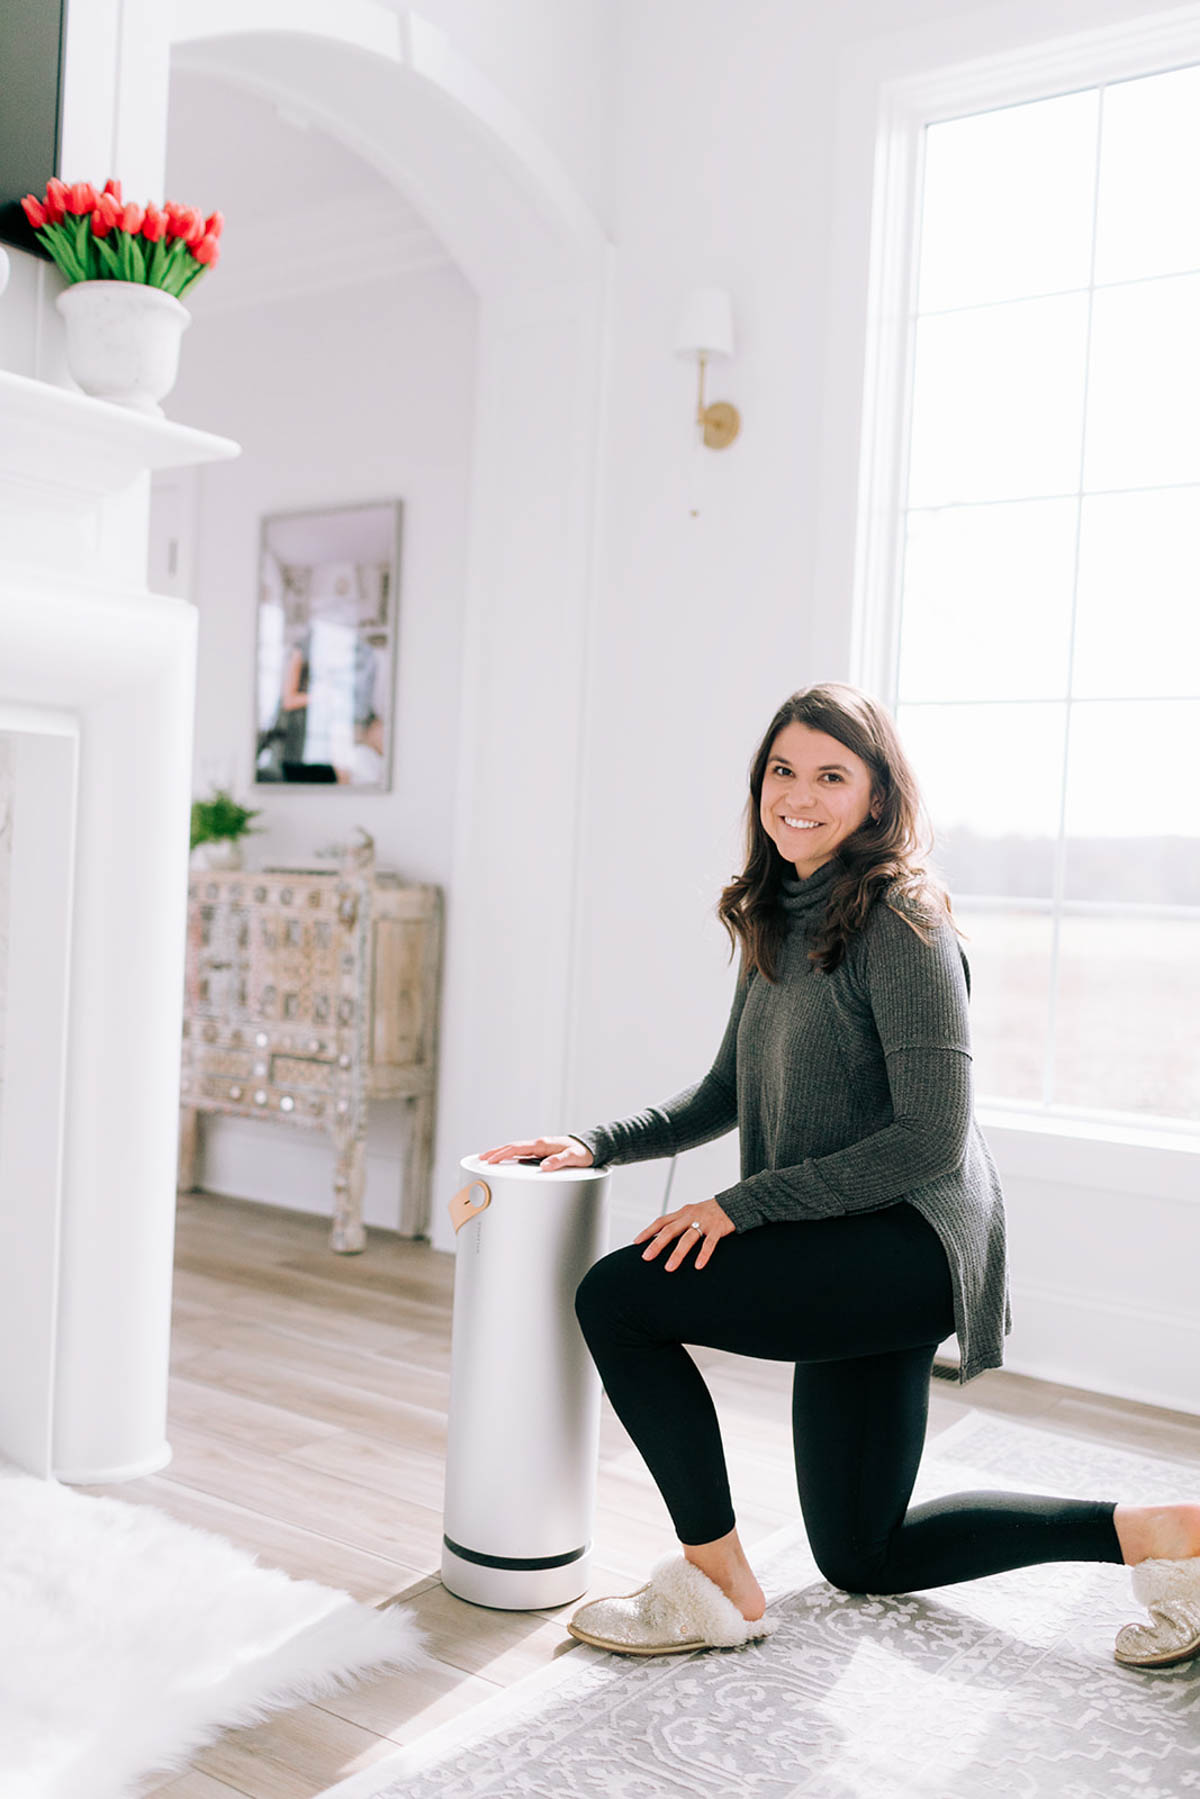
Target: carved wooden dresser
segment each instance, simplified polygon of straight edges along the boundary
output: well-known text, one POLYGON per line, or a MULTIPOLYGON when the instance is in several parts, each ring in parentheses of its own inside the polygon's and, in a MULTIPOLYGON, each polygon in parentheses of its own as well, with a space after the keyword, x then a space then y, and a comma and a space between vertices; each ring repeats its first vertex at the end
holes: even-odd
POLYGON ((436 1096, 436 1056, 442 932, 442 890, 375 868, 371 846, 346 854, 329 869, 193 870, 190 877, 183 1037, 179 1186, 184 1192, 195 1188, 198 1115, 208 1113, 269 1118, 332 1136, 335 1162, 331 1248, 354 1253, 365 1246, 362 1212, 368 1101, 404 1097, 411 1105, 403 1179, 411 1235, 422 1235, 428 1228, 436 1096))

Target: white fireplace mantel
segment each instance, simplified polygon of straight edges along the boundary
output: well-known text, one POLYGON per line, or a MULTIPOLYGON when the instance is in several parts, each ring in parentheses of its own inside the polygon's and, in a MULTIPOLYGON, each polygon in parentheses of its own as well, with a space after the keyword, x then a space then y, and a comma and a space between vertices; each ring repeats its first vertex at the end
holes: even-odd
POLYGON ((0 558, 26 560, 45 567, 72 568, 89 578, 143 581, 150 470, 228 459, 240 453, 233 441, 41 381, 0 369, 0 558))
POLYGON ((237 443, 169 420, 0 369, 0 477, 52 481, 64 477, 97 499, 116 493, 146 470, 231 458, 240 453, 237 443))
POLYGON ((0 728, 14 734, 9 983, 0 1114, 0 1457, 47 1476, 88 1483, 130 1478, 168 1461, 165 1424, 197 621, 189 602, 149 592, 145 578, 150 471, 238 455, 232 441, 0 370, 0 728))

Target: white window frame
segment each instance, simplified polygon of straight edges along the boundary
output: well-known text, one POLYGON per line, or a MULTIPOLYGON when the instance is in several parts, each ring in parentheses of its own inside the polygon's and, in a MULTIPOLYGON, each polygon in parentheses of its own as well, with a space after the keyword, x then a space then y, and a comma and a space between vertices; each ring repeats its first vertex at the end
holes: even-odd
MULTIPOLYGON (((847 678, 894 707, 897 697, 901 567, 918 250, 916 229, 926 125, 1200 62, 1200 4, 1147 17, 1126 0, 1127 20, 1048 37, 1045 8, 1034 0, 1019 3, 856 45, 844 55, 839 79, 819 525, 816 555, 814 666, 847 667, 847 678), (847 634, 838 642, 831 619, 845 624, 847 634), (861 294, 857 310, 846 303, 861 294)), ((1136 1193, 1147 1186, 1181 1200, 1200 1200, 1200 1132, 1049 1115, 1009 1103, 978 1107, 978 1117, 1009 1165, 1034 1178, 1136 1193)))

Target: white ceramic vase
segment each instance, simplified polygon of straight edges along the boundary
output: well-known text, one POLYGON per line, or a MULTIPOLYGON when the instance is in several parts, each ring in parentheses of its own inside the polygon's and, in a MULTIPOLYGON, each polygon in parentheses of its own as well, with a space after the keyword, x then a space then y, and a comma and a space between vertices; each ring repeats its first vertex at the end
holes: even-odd
POLYGON ((55 301, 66 323, 66 358, 71 375, 86 394, 162 417, 161 399, 171 390, 177 377, 180 339, 192 316, 180 301, 158 288, 141 283, 116 280, 93 280, 68 285, 55 301))
POLYGON ((243 848, 240 840, 227 838, 209 840, 197 847, 197 852, 204 867, 211 869, 234 870, 241 869, 244 865, 243 848))

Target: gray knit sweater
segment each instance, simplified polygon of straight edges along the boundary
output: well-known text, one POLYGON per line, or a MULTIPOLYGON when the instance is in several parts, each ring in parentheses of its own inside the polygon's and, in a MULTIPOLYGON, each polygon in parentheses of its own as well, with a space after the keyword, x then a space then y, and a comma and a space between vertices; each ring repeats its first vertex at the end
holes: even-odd
POLYGON ((782 878, 780 899, 790 922, 773 985, 756 973, 738 980, 728 1023, 713 1066, 702 1080, 641 1114, 573 1134, 592 1151, 595 1166, 635 1162, 679 1153, 740 1128, 741 1180, 714 1196, 740 1232, 767 1222, 813 1219, 880 1209, 905 1199, 932 1224, 947 1252, 953 1283, 960 1384, 1003 1362, 1003 1338, 1011 1329, 1003 1195, 995 1166, 973 1114, 968 963, 949 919, 940 921, 926 945, 906 920, 904 895, 895 887, 876 900, 840 967, 826 975, 805 957, 825 909, 838 866, 835 858, 804 881, 789 869, 782 878))

